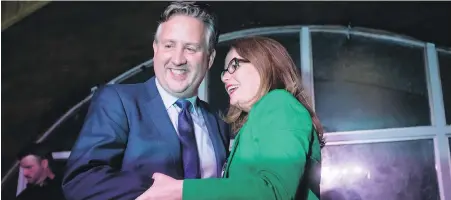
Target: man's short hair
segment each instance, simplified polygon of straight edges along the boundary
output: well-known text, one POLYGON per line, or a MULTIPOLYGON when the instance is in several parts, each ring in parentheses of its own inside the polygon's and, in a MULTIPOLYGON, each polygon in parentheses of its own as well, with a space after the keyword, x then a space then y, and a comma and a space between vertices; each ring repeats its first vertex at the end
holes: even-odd
POLYGON ((216 16, 208 8, 208 4, 202 4, 191 2, 172 2, 165 10, 161 16, 157 30, 155 36, 155 41, 158 42, 158 36, 160 31, 161 24, 167 21, 172 17, 176 15, 190 16, 199 20, 203 22, 205 26, 206 36, 207 40, 206 43, 208 48, 208 52, 211 53, 215 48, 218 41, 219 30, 218 29, 216 16))
POLYGON ((39 159, 41 160, 46 159, 50 162, 49 163, 53 161, 53 158, 50 149, 45 144, 41 143, 34 143, 30 145, 28 145, 24 148, 17 154, 17 158, 19 161, 23 159, 25 157, 29 155, 31 155, 35 156, 39 159))

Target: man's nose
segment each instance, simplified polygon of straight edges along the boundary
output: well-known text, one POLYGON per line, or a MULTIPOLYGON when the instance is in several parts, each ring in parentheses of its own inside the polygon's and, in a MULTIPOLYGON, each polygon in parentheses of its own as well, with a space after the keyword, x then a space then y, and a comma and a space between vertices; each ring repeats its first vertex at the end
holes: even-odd
POLYGON ((28 174, 30 174, 28 170, 23 170, 23 174, 25 177, 30 175, 28 174))
POLYGON ((187 58, 186 60, 184 49, 180 48, 179 48, 175 50, 172 56, 172 63, 177 66, 183 65, 187 63, 187 58))

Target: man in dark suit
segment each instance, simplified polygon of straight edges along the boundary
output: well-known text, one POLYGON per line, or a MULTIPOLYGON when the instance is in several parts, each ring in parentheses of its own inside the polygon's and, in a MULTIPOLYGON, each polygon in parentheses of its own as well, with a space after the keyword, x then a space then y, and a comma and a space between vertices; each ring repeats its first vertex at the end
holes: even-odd
POLYGON ((229 140, 228 127, 208 105, 197 97, 198 88, 213 62, 215 55, 214 47, 217 42, 218 32, 216 28, 214 17, 205 10, 191 3, 176 2, 168 6, 162 16, 162 21, 157 29, 153 45, 154 51, 154 68, 156 76, 144 83, 124 85, 119 84, 109 85, 103 88, 95 94, 79 137, 71 153, 63 181, 63 188, 66 198, 71 200, 88 199, 134 199, 147 190, 154 183, 151 177, 154 172, 160 172, 178 179, 220 177, 222 166, 228 154, 229 140))

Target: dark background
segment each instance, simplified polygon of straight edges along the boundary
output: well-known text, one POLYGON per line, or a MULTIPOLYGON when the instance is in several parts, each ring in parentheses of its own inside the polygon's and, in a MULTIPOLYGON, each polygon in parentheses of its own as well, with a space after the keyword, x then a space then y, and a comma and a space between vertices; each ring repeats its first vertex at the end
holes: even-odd
MULTIPOLYGON (((46 6, 3 31, 2 36, 2 172, 3 176, 14 161, 14 157, 20 148, 35 140, 65 112, 89 94, 92 87, 99 84, 103 84, 129 69, 153 57, 152 44, 153 34, 157 26, 157 21, 167 2, 51 2, 46 6)), ((208 2, 219 18, 220 29, 222 33, 257 27, 289 25, 338 25, 379 29, 415 38, 423 41, 435 43, 438 47, 451 47, 451 4, 447 2, 234 2, 208 2)), ((78 128, 84 116, 82 111, 72 122, 57 130, 59 136, 50 140, 54 144, 64 144, 64 140, 72 140, 76 138, 76 134, 64 134, 78 128)), ((428 124, 428 121, 421 121, 417 124, 428 124)))

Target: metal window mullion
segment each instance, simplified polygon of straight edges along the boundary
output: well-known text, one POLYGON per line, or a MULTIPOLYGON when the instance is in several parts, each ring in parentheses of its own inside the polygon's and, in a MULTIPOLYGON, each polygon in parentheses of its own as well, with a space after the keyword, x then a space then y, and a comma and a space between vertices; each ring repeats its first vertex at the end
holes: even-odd
POLYGON ((440 199, 451 199, 451 182, 451 175, 449 145, 446 134, 447 134, 446 120, 444 106, 441 83, 437 53, 435 45, 431 43, 427 43, 426 48, 426 74, 427 86, 429 97, 431 116, 431 122, 432 126, 443 130, 436 133, 434 140, 434 148, 435 162, 437 173, 440 195, 440 199))
POLYGON ((70 155, 71 151, 63 151, 59 152, 52 152, 52 156, 54 160, 61 160, 68 159, 70 155))
POLYGON ((447 137, 451 137, 451 125, 449 125, 444 128, 446 133, 447 137))
POLYGON ((313 68, 311 39, 309 27, 305 26, 301 28, 300 35, 300 51, 301 67, 300 65, 301 71, 302 83, 306 93, 309 96, 312 109, 315 110, 314 86, 314 79, 313 68))
POLYGON ((420 139, 432 139, 440 132, 444 130, 444 128, 440 128, 428 126, 424 126, 422 127, 417 127, 395 128, 382 129, 368 130, 350 131, 327 133, 326 136, 328 145, 356 144, 362 143, 383 142, 392 142, 409 140, 420 139))
POLYGON ((199 99, 200 99, 208 103, 208 95, 209 89, 208 85, 209 73, 207 72, 204 78, 199 87, 198 91, 198 95, 199 99))
POLYGON ((310 26, 311 33, 312 32, 334 33, 341 34, 350 34, 364 37, 377 39, 385 41, 389 41, 401 44, 404 44, 412 46, 420 47, 424 47, 425 43, 421 41, 415 40, 411 38, 406 38, 405 36, 393 34, 394 35, 386 35, 389 34, 388 32, 384 33, 375 32, 368 30, 363 30, 359 28, 346 28, 342 26, 310 26))

